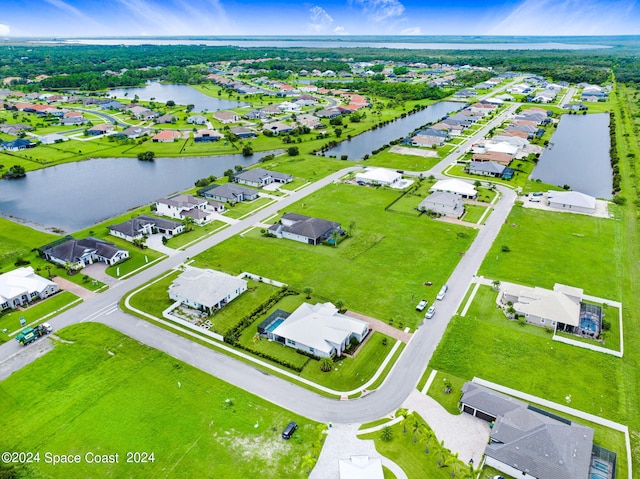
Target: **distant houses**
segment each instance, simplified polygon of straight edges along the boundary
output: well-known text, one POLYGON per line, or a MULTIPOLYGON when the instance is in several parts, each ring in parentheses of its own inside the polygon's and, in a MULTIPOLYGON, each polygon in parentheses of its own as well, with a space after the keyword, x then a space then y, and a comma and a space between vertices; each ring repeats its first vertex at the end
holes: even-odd
POLYGON ((168 292, 170 299, 180 302, 182 305, 202 311, 210 315, 219 310, 246 291, 248 283, 243 279, 210 269, 202 269, 188 266, 169 287, 168 292))
POLYGON ((225 203, 229 203, 233 204, 244 201, 250 201, 258 198, 260 194, 256 190, 239 185, 230 183, 228 183, 221 185, 212 185, 197 192, 206 198, 208 198, 225 203))
POLYGON ((293 181, 293 176, 288 174, 276 172, 260 168, 254 168, 240 172, 233 177, 233 181, 237 183, 259 188, 274 183, 278 183, 285 184, 293 181))

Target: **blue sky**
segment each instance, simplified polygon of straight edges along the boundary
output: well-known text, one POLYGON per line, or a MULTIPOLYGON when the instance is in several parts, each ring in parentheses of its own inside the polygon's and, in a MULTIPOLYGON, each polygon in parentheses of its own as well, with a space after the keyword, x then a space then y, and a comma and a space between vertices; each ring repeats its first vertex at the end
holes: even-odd
POLYGON ((635 0, 439 0, 192 0, 3 0, 0 12, 0 36, 66 36, 70 37, 95 36, 226 35, 519 35, 607 35, 640 34, 640 7, 635 0))

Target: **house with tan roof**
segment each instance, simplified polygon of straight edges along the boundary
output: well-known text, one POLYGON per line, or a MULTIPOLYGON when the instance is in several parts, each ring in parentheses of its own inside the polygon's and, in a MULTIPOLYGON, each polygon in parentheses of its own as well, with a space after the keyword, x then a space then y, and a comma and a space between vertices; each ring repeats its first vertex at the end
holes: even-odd
POLYGON ((178 131, 174 130, 164 130, 152 137, 152 142, 173 142, 178 139, 182 138, 182 133, 178 131))
POLYGON ((239 115, 232 111, 217 111, 213 113, 213 118, 219 121, 224 124, 234 123, 239 121, 240 119, 239 115))

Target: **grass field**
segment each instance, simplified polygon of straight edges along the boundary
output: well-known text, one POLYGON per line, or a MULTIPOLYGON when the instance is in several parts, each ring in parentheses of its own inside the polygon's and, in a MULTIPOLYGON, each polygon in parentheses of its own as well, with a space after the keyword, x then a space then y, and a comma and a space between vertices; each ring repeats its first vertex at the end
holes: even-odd
MULTIPOLYGON (((367 165, 376 166, 411 171, 425 171, 436 165, 443 158, 439 155, 433 158, 416 155, 408 155, 389 152, 390 148, 371 156, 366 162, 367 165)), ((422 150, 416 149, 417 154, 422 150)))
POLYGON ((618 221, 567 213, 539 211, 515 206, 487 255, 479 271, 485 277, 552 289, 556 282, 585 289, 585 293, 609 299, 620 300, 622 296, 622 285, 618 280, 622 275, 620 237, 622 224, 618 221), (502 246, 508 246, 509 252, 502 252, 502 246))
POLYGON ((58 235, 42 232, 4 218, 0 217, 0 271, 5 272, 15 268, 14 264, 17 258, 21 257, 28 261, 38 255, 31 250, 60 238, 58 235))
POLYGON ((2 450, 49 451, 58 454, 83 454, 90 452, 121 455, 119 464, 79 464, 51 466, 41 462, 28 468, 25 477, 133 477, 307 477, 301 466, 303 456, 313 449, 319 450, 317 424, 296 415, 197 370, 162 353, 142 345, 102 325, 87 323, 56 332, 69 343, 59 343, 54 350, 0 383, 1 428, 13 431, 0 437, 2 450), (125 463, 127 451, 154 452, 154 461, 143 464, 125 463), (283 441, 280 435, 284 426, 293 419, 301 426, 290 441, 283 441))
POLYGON ((430 281, 437 285, 444 283, 475 235, 475 231, 469 228, 385 212, 384 208, 399 196, 395 191, 373 189, 341 184, 333 184, 291 206, 286 210, 340 222, 348 230, 354 234, 335 248, 322 245, 312 246, 288 240, 264 237, 255 229, 240 238, 235 237, 195 257, 195 266, 222 270, 231 274, 247 271, 286 283, 299 291, 308 286, 312 288, 314 300, 343 301, 346 308, 401 326, 415 326, 422 318, 415 314, 415 298, 434 299, 437 289, 425 289, 423 282, 430 281), (399 251, 412 261, 402 261, 398 255, 399 251))

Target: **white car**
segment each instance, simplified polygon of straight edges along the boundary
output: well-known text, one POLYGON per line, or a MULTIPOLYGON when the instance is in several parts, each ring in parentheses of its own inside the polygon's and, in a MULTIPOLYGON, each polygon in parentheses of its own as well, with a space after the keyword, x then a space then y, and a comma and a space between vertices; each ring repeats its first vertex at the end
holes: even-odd
POLYGON ((446 284, 442 286, 442 287, 437 295, 436 299, 439 300, 443 300, 445 297, 446 293, 448 289, 448 287, 446 284))
POLYGON ((436 309, 435 308, 434 306, 431 306, 427 311, 425 315, 426 320, 427 319, 431 319, 435 314, 436 309))
POLYGON ((428 301, 424 299, 423 298, 416 306, 416 310, 419 311, 423 311, 427 305, 428 303, 428 301))

